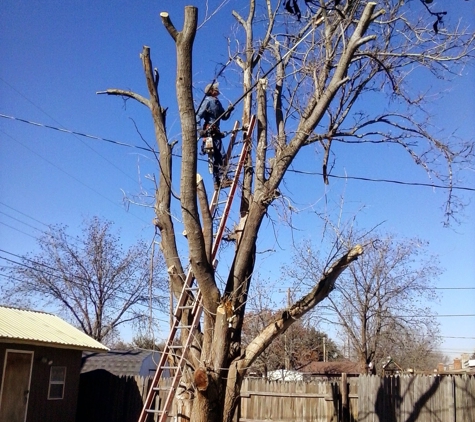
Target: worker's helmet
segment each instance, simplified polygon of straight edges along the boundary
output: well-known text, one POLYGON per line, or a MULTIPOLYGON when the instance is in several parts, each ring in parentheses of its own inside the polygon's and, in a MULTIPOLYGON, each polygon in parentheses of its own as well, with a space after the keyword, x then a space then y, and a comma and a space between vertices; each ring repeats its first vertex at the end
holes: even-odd
POLYGON ((218 82, 214 82, 216 83, 208 84, 205 88, 205 93, 206 95, 209 94, 211 89, 213 89, 219 92, 219 84, 218 82))

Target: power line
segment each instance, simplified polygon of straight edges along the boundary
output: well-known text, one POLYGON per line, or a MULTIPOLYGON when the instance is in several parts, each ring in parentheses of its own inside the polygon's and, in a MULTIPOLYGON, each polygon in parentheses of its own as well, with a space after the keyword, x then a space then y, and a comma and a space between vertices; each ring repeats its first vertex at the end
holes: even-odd
MULTIPOLYGON (((46 227, 48 231, 43 230, 17 218, 10 215, 4 212, 0 211, 0 213, 20 223, 40 232, 42 235, 46 235, 55 238, 55 233, 50 230, 55 227, 53 224, 49 225, 41 221, 6 204, 0 201, 0 205, 3 205, 11 210, 20 214, 46 227)), ((16 227, 14 227, 6 223, 0 221, 0 225, 1 224, 14 230, 31 237, 37 240, 40 240, 40 238, 27 233, 16 227)), ((75 237, 66 233, 63 234, 74 243, 78 243, 78 239, 75 237)))
MULTIPOLYGON (((38 269, 17 261, 1 256, 0 258, 15 265, 33 270, 43 274, 49 275, 53 277, 57 277, 55 274, 47 271, 38 269)), ((119 288, 116 288, 111 296, 116 299, 126 302, 130 301, 130 295, 131 293, 119 288), (126 294, 129 297, 124 297, 118 293, 126 294)), ((57 270, 45 264, 34 261, 26 257, 22 257, 16 254, 0 249, 0 252, 6 253, 15 257, 29 261, 34 264, 39 265, 56 272, 57 270)), ((164 310, 152 305, 149 303, 143 303, 139 300, 135 302, 134 306, 138 306, 149 309, 156 312, 164 313, 164 310)), ((0 276, 8 280, 13 280, 21 283, 23 280, 4 274, 0 272, 0 276)), ((159 300, 159 305, 164 302, 160 301, 168 298, 168 296, 153 295, 156 300, 159 300)), ((168 324, 168 320, 158 318, 155 316, 151 318, 155 321, 168 324)), ((88 280, 75 274, 70 274, 71 277, 76 279, 88 281, 88 280)))
POLYGON ((97 136, 83 133, 67 129, 57 127, 41 123, 35 122, 20 118, 12 116, 6 115, 0 113, 0 117, 4 118, 18 121, 32 125, 46 128, 66 133, 80 136, 92 139, 106 142, 121 146, 143 150, 149 152, 157 153, 159 152, 150 148, 138 146, 97 136))
MULTIPOLYGON (((328 174, 329 178, 349 180, 353 180, 370 182, 395 184, 407 186, 426 187, 444 189, 462 190, 466 191, 475 192, 475 188, 464 186, 449 186, 420 182, 410 182, 391 179, 379 179, 367 177, 355 176, 328 174)), ((85 137, 118 145, 126 147, 139 149, 156 154, 159 152, 151 148, 142 147, 93 135, 90 135, 74 131, 40 123, 28 121, 28 120, 8 115, 0 114, 0 117, 8 119, 14 120, 33 125, 85 137)), ((321 176, 324 174, 320 172, 309 172, 300 170, 288 169, 289 172, 298 174, 316 176, 321 176)), ((178 157, 181 155, 173 154, 171 154, 178 157)))
POLYGON ((38 238, 30 234, 23 231, 8 224, 3 222, 0 222, 0 224, 1 224, 18 232, 28 236, 34 239, 38 240, 38 238))
MULTIPOLYGON (((475 290, 475 287, 434 287, 433 290, 475 290)), ((431 290, 431 288, 426 288, 429 290, 431 290)))
MULTIPOLYGON (((401 318, 426 318, 433 317, 437 318, 454 317, 475 317, 475 314, 434 314, 432 315, 422 315, 418 316, 414 315, 392 315, 392 317, 401 318)), ((33 260, 28 258, 5 250, 0 248, 0 252, 2 252, 20 259, 24 259, 33 263, 34 264, 42 266, 52 271, 56 272, 56 269, 47 265, 33 260)), ((41 272, 41 270, 31 267, 23 263, 18 262, 5 257, 0 257, 0 258, 17 265, 23 266, 30 269, 41 272)), ((71 276, 80 280, 89 281, 83 277, 72 274, 71 276)), ((321 314, 319 315, 324 315, 331 316, 337 314, 331 313, 321 314)), ((55 274, 46 272, 44 273, 55 277, 55 274)))
MULTIPOLYGON (((64 127, 61 123, 30 99, 24 94, 14 87, 9 83, 0 77, 0 80, 7 85, 19 95, 51 119, 57 124, 64 127)), ((127 177, 133 180, 130 176, 121 169, 114 163, 86 143, 80 140, 81 143, 103 159, 116 169, 127 177)), ((56 130, 62 130, 62 128, 56 128, 56 130)))
POLYGON ((35 227, 30 224, 27 223, 19 219, 1 211, 0 210, 0 214, 1 214, 14 220, 29 227, 33 229, 41 232, 44 233, 42 230, 35 227))
MULTIPOLYGON (((16 209, 1 201, 0 200, 0 205, 2 205, 10 209, 11 210, 16 212, 26 217, 27 217, 36 222, 47 227, 49 227, 47 224, 25 213, 16 209)), ((39 230, 38 228, 37 230, 39 230)))
POLYGON ((475 337, 458 336, 437 336, 443 338, 460 339, 475 339, 475 337))
MULTIPOLYGON (((33 264, 41 266, 46 268, 51 271, 60 273, 60 277, 63 275, 61 270, 59 270, 44 263, 39 262, 24 256, 19 255, 5 250, 0 248, 0 252, 13 256, 17 258, 31 262, 33 264)), ((23 263, 15 261, 5 257, 0 257, 0 258, 17 265, 52 276, 57 277, 56 273, 49 273, 27 265, 23 263)), ((79 280, 88 282, 92 280, 91 279, 84 277, 71 273, 69 273, 69 277, 70 276, 79 280)))
MULTIPOLYGON (((1 130, 0 132, 7 136, 24 147, 25 148, 45 161, 63 173, 70 177, 75 181, 85 187, 89 189, 107 201, 116 206, 122 208, 118 203, 109 198, 105 196, 99 191, 83 182, 73 175, 64 170, 48 159, 44 157, 40 154, 30 148, 10 135, 1 130)), ((143 222, 147 222, 146 221, 134 214, 129 212, 129 214, 133 216, 143 222)))
MULTIPOLYGON (((328 174, 328 178, 355 180, 371 182, 375 182, 396 184, 408 186, 416 186, 436 188, 444 189, 463 190, 468 191, 475 192, 475 188, 463 186, 449 186, 420 182, 411 182, 401 181, 390 179, 378 179, 365 177, 355 176, 342 176, 338 175, 328 174)), ((292 169, 287 170, 294 173, 309 175, 315 175, 322 176, 324 173, 316 172, 309 172, 298 170, 292 169)))
MULTIPOLYGON (((168 319, 166 319, 160 318, 156 316, 152 316, 152 320, 163 323, 167 326, 169 322, 168 319)), ((2 277, 11 280, 22 282, 22 280, 15 278, 11 276, 0 273, 0 277, 2 277)), ((139 306, 145 308, 150 309, 150 305, 144 303, 138 302, 133 306, 139 306)), ((115 293, 114 296, 115 298, 126 301, 128 299, 124 297, 119 295, 120 294, 115 293)), ((166 313, 165 311, 159 308, 155 307, 152 306, 152 310, 161 313, 166 313)), ((164 299, 168 298, 168 296, 161 296, 161 298, 164 299)), ((160 297, 160 296, 156 296, 156 297, 160 297)))

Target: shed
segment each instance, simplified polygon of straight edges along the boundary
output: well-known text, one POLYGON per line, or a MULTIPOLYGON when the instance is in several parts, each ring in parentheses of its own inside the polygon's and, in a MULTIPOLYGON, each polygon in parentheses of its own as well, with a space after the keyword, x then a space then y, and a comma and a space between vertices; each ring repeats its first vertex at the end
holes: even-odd
MULTIPOLYGON (((142 376, 144 377, 153 376, 157 368, 160 358, 160 352, 156 351, 136 349, 130 350, 111 350, 107 353, 83 352, 81 373, 85 373, 100 369, 105 370, 115 375, 122 376, 142 376)), ((164 372, 163 376, 168 376, 164 372)))
POLYGON ((383 376, 389 375, 393 375, 402 374, 404 371, 402 367, 400 366, 389 356, 385 364, 383 364, 382 368, 382 372, 383 376))
MULTIPOLYGON (((107 353, 101 354, 87 352, 83 353, 80 381, 77 418, 75 422, 101 422, 105 421, 124 422, 137 421, 143 406, 143 401, 146 396, 150 378, 154 376, 161 356, 161 352, 151 350, 131 349, 129 350, 111 350, 107 353)), ((169 369, 164 369, 162 377, 169 377, 169 369)))
POLYGON ((315 378, 323 378, 321 377, 329 378, 340 377, 343 372, 350 376, 357 376, 361 373, 360 368, 360 364, 358 363, 347 360, 340 360, 336 361, 317 361, 311 362, 300 369, 304 375, 304 379, 307 380, 315 378))
POLYGON ((105 352, 109 349, 55 315, 43 312, 0 306, 0 361, 4 364, 0 365, 0 421, 17 422, 75 422, 82 351, 105 352))

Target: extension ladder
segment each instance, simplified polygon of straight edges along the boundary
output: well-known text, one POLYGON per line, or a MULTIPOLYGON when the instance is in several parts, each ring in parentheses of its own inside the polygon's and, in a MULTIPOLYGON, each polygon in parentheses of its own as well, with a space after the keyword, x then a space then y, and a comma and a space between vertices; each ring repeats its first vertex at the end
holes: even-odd
MULTIPOLYGON (((141 412, 138 422, 147 422, 149 416, 158 416, 158 422, 165 422, 169 416, 169 412, 183 373, 186 363, 186 355, 192 344, 195 332, 199 325, 202 312, 202 296, 198 286, 194 286, 194 277, 190 267, 186 277, 173 316, 173 321, 167 341, 161 354, 157 368, 141 412), (171 385, 165 388, 160 388, 159 384, 166 370, 174 372, 172 376, 171 385), (153 407, 160 390, 166 390, 167 394, 160 411, 153 407), (188 330, 187 338, 184 345, 175 343, 176 334, 181 330, 188 330), (183 325, 182 316, 184 311, 189 311, 192 322, 188 325, 183 325), (166 363, 171 361, 170 357, 179 354, 175 361, 177 365, 171 366, 166 363)), ((231 169, 232 152, 235 142, 236 134, 238 130, 239 122, 235 123, 227 153, 226 168, 222 177, 226 177, 228 171, 234 173, 229 191, 225 200, 219 201, 220 195, 225 194, 222 189, 215 190, 210 203, 210 212, 218 224, 212 247, 212 262, 214 262, 223 236, 227 220, 237 187, 240 176, 250 150, 251 143, 250 139, 257 119, 252 115, 248 128, 243 135, 243 146, 236 167, 231 169)))

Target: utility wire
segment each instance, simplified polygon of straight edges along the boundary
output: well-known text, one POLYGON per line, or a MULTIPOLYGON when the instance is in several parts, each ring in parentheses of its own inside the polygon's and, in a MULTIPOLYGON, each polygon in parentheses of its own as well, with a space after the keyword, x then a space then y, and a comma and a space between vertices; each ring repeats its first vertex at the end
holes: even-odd
MULTIPOLYGON (((73 175, 64 170, 54 163, 41 155, 27 146, 10 135, 0 130, 0 132, 4 134, 13 140, 18 143, 31 152, 41 158, 48 163, 77 182, 78 183, 92 191, 107 201, 114 205, 123 209, 123 207, 116 202, 109 198, 105 196, 100 192, 96 189, 88 185, 73 175)), ((140 217, 134 214, 129 212, 129 214, 133 216, 143 222, 147 222, 140 217)))
POLYGON ((32 238, 36 240, 38 240, 38 238, 29 233, 28 233, 10 225, 6 223, 2 222, 0 222, 0 224, 16 231, 32 238))
POLYGON ((45 124, 31 121, 24 119, 12 116, 6 115, 0 113, 0 117, 4 118, 18 121, 32 125, 46 128, 70 134, 72 134, 92 139, 108 142, 116 145, 144 150, 144 151, 158 153, 159 152, 147 147, 143 147, 113 140, 105 138, 74 131, 45 124))
MULTIPOLYGON (((42 233, 46 233, 40 229, 35 227, 32 225, 25 222, 2 211, 0 211, 0 215, 1 214, 14 220, 33 229, 41 232, 42 233)), ((7 225, 8 227, 12 227, 6 224, 4 225, 7 225)), ((3 222, 2 224, 4 224, 3 222)))
MULTIPOLYGON (((0 277, 2 277, 6 279, 20 282, 24 281, 13 277, 0 273, 0 277)), ((153 320, 164 323, 168 326, 169 321, 165 319, 157 317, 158 316, 153 316, 153 320)), ((116 293, 114 293, 114 297, 121 300, 127 301, 128 299, 119 295, 116 293)), ((138 301, 135 305, 137 306, 149 308, 149 306, 150 305, 139 302, 138 301)), ((155 307, 151 308, 156 311, 161 313, 165 313, 166 312, 162 309, 155 307)), ((167 298, 164 295, 163 298, 167 298)), ((122 291, 122 293, 126 293, 124 292, 122 291)))
MULTIPOLYGON (((449 186, 439 185, 431 183, 415 182, 410 182, 400 181, 388 179, 379 179, 363 177, 353 176, 343 176, 328 174, 328 177, 338 179, 358 180, 363 181, 388 183, 404 185, 413 186, 419 186, 444 189, 463 190, 475 192, 475 188, 468 187, 462 186, 449 186)), ((310 175, 318 175, 320 176, 324 174, 318 172, 308 172, 290 169, 287 171, 299 174, 310 175)))
MULTIPOLYGON (((54 230, 55 226, 53 223, 49 225, 35 218, 12 207, 0 201, 0 205, 4 206, 15 212, 16 212, 46 227, 47 231, 34 226, 24 221, 10 215, 2 211, 0 213, 10 218, 39 232, 43 235, 49 236, 56 239, 56 235, 52 229, 54 230)), ((41 239, 8 224, 0 221, 0 223, 8 227, 21 233, 29 236, 39 241, 41 239)), ((78 239, 74 236, 64 233, 64 235, 74 243, 78 243, 78 239)))
MULTIPOLYGON (((0 76, 0 80, 7 85, 19 95, 51 119, 58 125, 63 126, 61 123, 30 99, 24 94, 10 84, 2 78, 0 76)), ((109 163, 112 167, 116 168, 119 172, 123 173, 127 178, 132 178, 120 168, 113 162, 104 156, 89 145, 81 140, 81 143, 103 159, 104 160, 109 163)), ((58 128, 54 128, 57 130, 63 130, 58 128)))
MULTIPOLYGON (((407 315, 393 315, 393 317, 406 318, 427 318, 431 317, 435 318, 446 317, 475 317, 475 314, 435 314, 433 315, 425 315, 421 316, 407 315)), ((58 270, 45 264, 37 262, 28 258, 12 253, 0 248, 0 252, 13 256, 20 259, 24 259, 33 263, 34 264, 42 266, 56 273, 58 270)), ((26 264, 4 257, 0 256, 0 258, 8 262, 30 269, 40 272, 44 273, 51 276, 56 276, 55 274, 47 271, 37 269, 26 264)), ((72 274, 71 276, 80 280, 89 281, 82 277, 72 274)), ((320 314, 323 315, 334 315, 336 314, 320 314)))
MULTIPOLYGON (((1 259, 17 266, 23 267, 40 273, 49 276, 56 277, 60 278, 62 276, 57 276, 56 274, 27 265, 27 264, 16 261, 0 255, 0 259, 1 259)), ((123 290, 119 288, 115 289, 111 296, 126 302, 130 301, 131 297, 131 293, 123 290), (118 293, 126 294, 129 297, 124 297, 119 295, 118 293)), ((28 259, 29 258, 19 256, 0 249, 0 251, 14 256, 23 259, 27 260, 37 265, 43 266, 48 269, 54 271, 59 271, 42 263, 41 263, 28 259)), ((19 282, 24 281, 4 274, 0 273, 0 277, 1 276, 7 279, 11 279, 19 282)), ((135 304, 143 307, 150 308, 149 304, 139 302, 138 300, 135 304)), ((71 277, 79 280, 88 281, 82 277, 72 274, 71 277)), ((168 296, 153 295, 155 299, 166 299, 168 296)), ((162 308, 152 307, 152 310, 160 312, 164 312, 162 308)), ((83 287, 77 283, 79 288, 83 287)))
MULTIPOLYGON (((429 290, 450 290, 454 291, 465 290, 475 290, 475 287, 458 286, 460 287, 422 287, 422 289, 429 290)), ((52 227, 45 223, 4 203, 5 202, 0 201, 0 205, 2 205, 24 216, 33 220, 49 229, 52 227)), ((54 236, 51 232, 47 232, 39 228, 25 222, 19 219, 0 211, 0 213, 33 229, 36 230, 45 235, 54 236)), ((39 238, 8 224, 4 222, 0 221, 0 225, 1 224, 18 232, 28 236, 34 239, 39 240, 39 238)), ((268 290, 275 290, 279 293, 286 293, 288 290, 288 288, 285 289, 268 287, 268 290)), ((66 234, 66 236, 75 242, 78 240, 73 236, 66 234)))
MULTIPOLYGON (((34 221, 46 227, 50 227, 45 223, 23 212, 18 210, 1 201, 0 200, 0 205, 2 205, 10 209, 11 210, 16 212, 24 216, 29 218, 34 221)), ((36 229, 39 230, 41 229, 36 229)))
MULTIPOLYGON (((343 176, 331 174, 327 174, 329 178, 373 182, 396 184, 410 186, 416 186, 436 188, 444 189, 463 190, 473 192, 475 192, 475 188, 464 186, 448 186, 419 182, 411 182, 389 179, 379 179, 357 176, 343 176)), ((0 114, 1 117, 19 121, 25 123, 56 130, 63 132, 91 138, 96 140, 103 141, 126 147, 139 149, 154 153, 158 152, 151 148, 142 147, 92 135, 87 135, 82 133, 34 122, 8 115, 0 114)), ((313 176, 321 176, 324 174, 320 172, 310 172, 292 169, 287 170, 292 173, 313 176)), ((181 157, 181 155, 173 153, 172 156, 181 157)))

